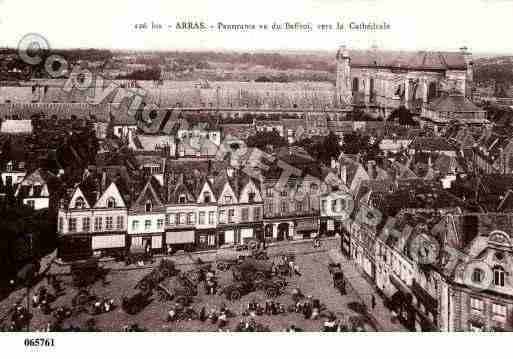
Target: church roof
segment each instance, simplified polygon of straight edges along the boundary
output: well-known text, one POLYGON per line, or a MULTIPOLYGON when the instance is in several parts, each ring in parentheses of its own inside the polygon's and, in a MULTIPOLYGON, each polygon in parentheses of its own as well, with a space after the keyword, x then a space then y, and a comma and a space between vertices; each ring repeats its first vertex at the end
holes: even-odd
POLYGON ((446 95, 433 100, 428 106, 430 110, 441 112, 482 112, 484 111, 469 100, 465 96, 461 95, 446 95))
POLYGON ((372 50, 349 50, 349 56, 352 67, 388 67, 408 69, 439 70, 448 70, 452 69, 463 70, 467 68, 466 62, 463 53, 459 52, 443 52, 421 51, 394 51, 372 50))

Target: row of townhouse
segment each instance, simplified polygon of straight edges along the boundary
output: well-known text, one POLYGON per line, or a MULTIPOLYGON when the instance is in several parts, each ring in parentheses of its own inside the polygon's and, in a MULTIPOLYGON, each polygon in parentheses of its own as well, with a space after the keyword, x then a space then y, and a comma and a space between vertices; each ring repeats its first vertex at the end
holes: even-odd
POLYGON ((331 229, 341 234, 341 251, 358 265, 369 280, 373 282, 388 304, 407 328, 419 331, 496 331, 513 330, 513 285, 511 280, 513 220, 512 213, 473 213, 464 203, 439 188, 430 188, 425 182, 422 188, 413 186, 415 181, 403 181, 389 186, 373 181, 363 180, 356 192, 348 190, 329 193, 321 197, 321 219, 332 222, 331 229), (465 260, 459 261, 449 257, 456 251, 471 255, 465 260), (433 202, 425 201, 428 196, 433 196, 433 202))
POLYGON ((121 166, 104 167, 100 170, 86 171, 82 182, 76 185, 61 202, 58 214, 58 229, 61 240, 60 252, 62 258, 86 257, 96 253, 126 253, 130 251, 149 251, 155 253, 166 253, 178 250, 194 250, 209 249, 261 241, 274 241, 313 238, 319 234, 320 195, 330 190, 325 178, 337 178, 334 173, 316 163, 313 159, 305 154, 293 155, 288 151, 278 155, 260 176, 250 177, 241 166, 233 166, 223 161, 164 161, 156 173, 144 173, 146 180, 134 181, 121 166), (295 170, 282 186, 278 184, 284 172, 293 167, 295 170))
POLYGON ((114 179, 107 172, 103 172, 98 182, 91 173, 70 193, 69 200, 62 201, 58 214, 58 231, 61 238, 60 257, 65 258, 85 257, 90 256, 96 252, 121 254, 130 251, 135 252, 143 250, 155 253, 183 249, 187 250, 213 248, 225 245, 234 245, 260 238, 262 222, 262 202, 259 185, 245 174, 232 168, 228 168, 214 176, 209 176, 205 173, 197 174, 193 171, 167 171, 162 182, 153 175, 143 184, 139 184, 139 190, 129 191, 130 186, 120 178, 114 179))
POLYGON ((52 207, 55 193, 59 186, 59 176, 47 170, 39 168, 28 172, 25 166, 25 162, 20 161, 9 160, 4 165, 0 165, 0 194, 4 195, 11 190, 15 197, 24 205, 32 208, 36 210, 42 210, 52 207))

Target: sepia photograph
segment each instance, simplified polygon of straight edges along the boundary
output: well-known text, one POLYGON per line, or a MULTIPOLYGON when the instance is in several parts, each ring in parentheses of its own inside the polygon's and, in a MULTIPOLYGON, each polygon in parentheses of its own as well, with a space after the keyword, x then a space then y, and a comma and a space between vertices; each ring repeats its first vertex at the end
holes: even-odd
POLYGON ((513 0, 426 1, 384 0, 227 1, 59 1, 0 0, 0 340, 20 351, 42 353, 66 347, 66 357, 87 339, 92 345, 107 346, 109 337, 131 357, 132 338, 141 338, 140 346, 178 345, 183 338, 191 348, 205 346, 206 354, 177 352, 172 355, 204 356, 231 350, 234 355, 256 355, 255 342, 295 348, 299 357, 316 355, 298 348, 328 337, 335 347, 357 343, 352 355, 367 346, 381 356, 380 347, 411 340, 411 350, 441 350, 433 339, 454 339, 448 332, 465 332, 470 341, 491 335, 470 332, 512 332, 513 322, 513 46, 509 38, 513 0), (399 341, 375 332, 398 332, 399 341))

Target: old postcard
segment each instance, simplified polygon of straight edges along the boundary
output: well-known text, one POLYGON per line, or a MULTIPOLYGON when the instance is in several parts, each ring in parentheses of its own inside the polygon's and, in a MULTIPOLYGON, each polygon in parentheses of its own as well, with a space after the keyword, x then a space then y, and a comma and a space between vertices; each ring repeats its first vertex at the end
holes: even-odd
MULTIPOLYGON (((214 332, 229 343, 238 341, 236 332, 255 332, 242 342, 273 340, 268 332, 318 332, 301 338, 314 342, 325 333, 337 344, 348 340, 352 332, 362 332, 360 346, 367 346, 372 332, 421 332, 500 332, 513 330, 513 89, 513 48, 508 36, 513 0, 424 1, 382 0, 228 1, 28 1, 0 0, 0 325, 1 339, 27 351, 50 351, 73 342, 61 332, 81 332, 72 339, 86 338, 84 332, 116 332, 116 346, 135 345, 126 332, 145 332, 145 340, 177 346, 183 332, 214 332)), ((194 347, 212 336, 186 335, 194 347)))

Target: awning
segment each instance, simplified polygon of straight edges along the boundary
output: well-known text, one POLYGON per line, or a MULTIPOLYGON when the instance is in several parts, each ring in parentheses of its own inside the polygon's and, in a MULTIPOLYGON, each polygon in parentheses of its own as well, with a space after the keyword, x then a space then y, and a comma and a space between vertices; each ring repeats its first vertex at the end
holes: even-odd
POLYGON ((310 220, 298 220, 296 226, 296 231, 314 231, 318 230, 317 221, 313 219, 308 219, 310 220))
POLYGON ((171 244, 194 243, 194 231, 179 231, 175 232, 166 232, 166 244, 171 244))
POLYGON ((254 238, 254 235, 253 228, 242 228, 240 231, 241 240, 242 239, 250 239, 254 238))
POLYGON ((125 234, 112 234, 110 235, 106 234, 104 235, 97 235, 92 237, 92 249, 95 250, 100 249, 117 248, 121 248, 125 247, 125 234))

